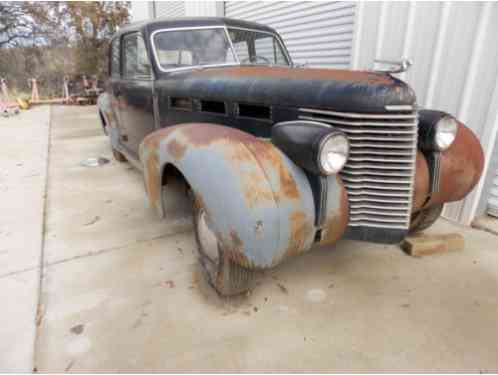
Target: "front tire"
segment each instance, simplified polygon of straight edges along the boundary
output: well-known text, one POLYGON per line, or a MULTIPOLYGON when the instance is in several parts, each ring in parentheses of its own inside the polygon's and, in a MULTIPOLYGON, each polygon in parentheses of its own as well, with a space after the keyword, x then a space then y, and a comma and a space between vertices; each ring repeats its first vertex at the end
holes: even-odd
POLYGON ((199 200, 194 198, 193 209, 194 227, 200 264, 206 275, 208 282, 215 288, 217 292, 223 296, 231 296, 247 292, 256 275, 256 271, 249 269, 238 264, 228 257, 221 247, 221 245, 217 239, 215 234, 209 227, 207 212, 199 200))
POLYGON ((410 235, 411 234, 422 231, 428 228, 435 223, 435 221, 440 217, 444 204, 439 204, 423 209, 416 213, 412 215, 409 231, 410 235))

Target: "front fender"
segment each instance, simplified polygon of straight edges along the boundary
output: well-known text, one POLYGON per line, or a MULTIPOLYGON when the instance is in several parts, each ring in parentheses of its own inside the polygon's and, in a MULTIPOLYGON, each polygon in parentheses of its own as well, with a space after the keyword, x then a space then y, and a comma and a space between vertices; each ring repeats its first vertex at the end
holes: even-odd
POLYGON ((180 171, 204 206, 210 222, 225 252, 236 262, 246 267, 263 268, 274 266, 287 257, 306 251, 311 247, 315 234, 315 210, 312 192, 308 180, 303 171, 271 143, 235 129, 214 124, 197 123, 178 125, 159 130, 146 137, 140 147, 140 159, 144 166, 144 175, 147 194, 151 204, 163 215, 161 194, 162 172, 169 163, 180 171))
POLYGON ((484 165, 484 155, 479 140, 471 130, 459 121, 457 135, 452 145, 446 150, 441 153, 441 157, 439 175, 439 189, 435 192, 430 192, 429 166, 425 157, 419 150, 417 154, 413 202, 412 207, 412 212, 416 212, 424 208, 439 204, 461 200, 476 186, 481 176, 484 165))

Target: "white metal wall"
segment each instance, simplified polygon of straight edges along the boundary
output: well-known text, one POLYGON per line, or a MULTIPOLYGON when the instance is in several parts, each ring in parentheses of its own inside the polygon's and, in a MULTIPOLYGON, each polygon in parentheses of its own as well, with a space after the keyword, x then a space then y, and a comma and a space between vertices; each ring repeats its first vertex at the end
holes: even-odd
POLYGON ((133 22, 154 18, 154 10, 156 14, 155 17, 198 17, 196 16, 207 17, 224 16, 224 3, 221 1, 170 1, 166 2, 156 1, 131 1, 131 18, 133 22))
POLYGON ((226 1, 225 6, 225 17, 246 20, 265 24, 275 28, 283 38, 292 58, 295 63, 307 63, 311 66, 317 66, 341 68, 350 68, 354 25, 355 4, 350 2, 266 2, 226 1))
POLYGON ((149 3, 146 1, 131 1, 131 20, 132 22, 141 21, 148 19, 151 17, 149 9, 149 3))
MULTIPOLYGON (((410 58, 414 64, 407 73, 401 75, 416 91, 419 104, 428 108, 440 109, 455 115, 472 129, 479 137, 486 154, 485 174, 496 137, 498 124, 498 3, 428 2, 393 3, 358 3, 353 63, 353 68, 371 69, 375 58, 390 59, 410 58)), ((477 207, 485 178, 465 200, 447 205, 443 214, 448 218, 467 224, 472 220, 477 207)))
MULTIPOLYGON (((494 174, 491 187, 488 201, 488 205, 487 212, 491 215, 498 217, 498 170, 493 170, 494 174)), ((490 169, 490 173, 492 173, 491 171, 490 169)))
POLYGON ((223 16, 224 10, 224 5, 222 1, 186 1, 185 4, 186 15, 190 17, 195 17, 199 16, 204 17, 210 17, 223 16))
POLYGON ((169 17, 173 18, 182 17, 186 17, 186 1, 153 1, 153 8, 155 7, 155 18, 169 17))

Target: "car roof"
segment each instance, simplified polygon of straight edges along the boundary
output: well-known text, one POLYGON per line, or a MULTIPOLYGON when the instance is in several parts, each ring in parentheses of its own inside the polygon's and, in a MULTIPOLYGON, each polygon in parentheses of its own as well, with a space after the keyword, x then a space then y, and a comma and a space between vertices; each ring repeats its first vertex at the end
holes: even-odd
POLYGON ((116 33, 114 37, 126 33, 136 31, 141 31, 145 34, 149 34, 156 30, 168 28, 193 27, 216 26, 238 27, 241 28, 254 29, 271 32, 276 34, 275 30, 265 25, 247 21, 239 20, 223 17, 184 17, 182 18, 159 18, 131 23, 123 27, 116 33))

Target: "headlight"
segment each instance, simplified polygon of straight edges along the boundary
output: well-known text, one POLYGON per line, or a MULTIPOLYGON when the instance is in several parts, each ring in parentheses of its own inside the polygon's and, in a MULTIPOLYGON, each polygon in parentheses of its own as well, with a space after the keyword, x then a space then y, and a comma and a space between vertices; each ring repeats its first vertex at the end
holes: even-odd
POLYGON ((456 138, 457 130, 458 126, 456 120, 449 116, 445 116, 440 120, 437 123, 435 127, 435 133, 434 142, 436 147, 439 151, 443 151, 449 148, 455 139, 456 138))
POLYGON ((339 172, 344 166, 347 160, 349 151, 349 142, 345 135, 338 133, 332 133, 323 139, 320 144, 318 155, 318 164, 320 169, 323 174, 328 175, 339 172))
POLYGON ((441 111, 429 110, 420 110, 419 113, 418 136, 418 147, 422 150, 429 152, 439 152, 444 151, 449 148, 456 138, 459 126, 458 122, 454 117, 447 113, 441 111))

